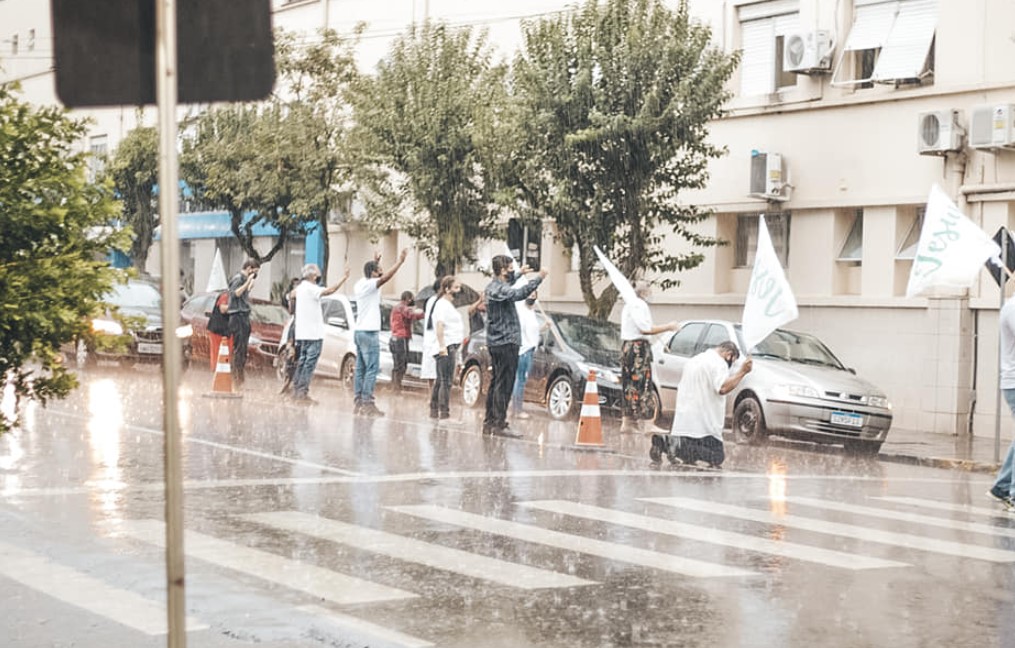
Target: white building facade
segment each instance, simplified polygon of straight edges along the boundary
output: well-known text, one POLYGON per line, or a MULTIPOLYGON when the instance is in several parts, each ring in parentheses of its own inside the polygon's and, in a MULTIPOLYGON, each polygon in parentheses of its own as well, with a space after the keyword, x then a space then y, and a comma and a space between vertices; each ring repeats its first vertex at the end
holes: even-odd
MULTIPOLYGON (((709 188, 682 196, 683 201, 713 208, 717 216, 699 225, 701 232, 727 240, 730 245, 708 251, 704 264, 681 275, 681 287, 657 294, 655 309, 658 320, 710 317, 739 319, 753 260, 758 213, 764 213, 801 310, 791 327, 817 334, 851 367, 884 389, 895 404, 895 427, 959 434, 993 435, 995 421, 999 288, 985 271, 972 290, 926 298, 904 297, 928 191, 937 182, 987 234, 1015 226, 1015 68, 1015 4, 1009 0, 691 0, 692 13, 713 27, 715 45, 744 55, 732 83, 728 116, 712 125, 711 139, 730 153, 712 164, 709 188)), ((489 26, 492 39, 513 48, 518 42, 518 22, 487 20, 480 15, 533 15, 564 8, 563 0, 529 0, 505 10, 499 3, 419 0, 387 5, 356 0, 274 0, 275 25, 309 33, 325 25, 347 32, 357 20, 369 21, 365 46, 378 50, 410 22, 425 17, 489 26)), ((0 0, 0 79, 19 78, 31 102, 54 103, 48 4, 31 0, 0 0), (15 33, 19 55, 9 56, 15 33)), ((388 287, 391 295, 432 282, 432 266, 409 238, 394 232, 374 245, 353 225, 335 225, 329 230, 332 280, 348 262, 355 277, 376 248, 390 261, 403 246, 411 249, 410 261, 388 287)), ((552 223, 543 226, 542 263, 551 273, 540 299, 564 310, 584 309, 570 256, 553 242, 552 223)), ((88 111, 98 122, 85 146, 110 149, 137 122, 134 108, 88 111)), ((463 280, 479 287, 487 281, 483 275, 464 273, 463 280)), ((1002 410, 1003 430, 1011 431, 1010 417, 1002 410)))

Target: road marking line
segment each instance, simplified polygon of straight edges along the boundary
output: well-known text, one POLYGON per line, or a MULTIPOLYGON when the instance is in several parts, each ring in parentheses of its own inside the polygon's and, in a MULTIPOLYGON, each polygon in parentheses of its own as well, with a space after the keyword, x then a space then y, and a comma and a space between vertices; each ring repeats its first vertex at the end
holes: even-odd
MULTIPOLYGON (((954 504, 908 497, 899 497, 884 496, 880 497, 872 497, 872 499, 901 504, 945 511, 968 513, 1011 519, 1015 519, 1003 509, 999 502, 996 507, 980 507, 972 505, 954 504)), ((1011 533, 1015 533, 1015 529, 1010 529, 1011 533)))
POLYGON ((841 512, 937 527, 966 532, 983 534, 1001 537, 1015 537, 1015 529, 999 527, 984 524, 953 520, 880 508, 862 506, 845 503, 814 498, 800 497, 786 497, 786 501, 803 505, 841 512))
MULTIPOLYGON (((167 613, 164 603, 155 602, 130 591, 113 587, 90 575, 53 562, 43 556, 0 542, 0 574, 58 600, 81 608, 148 635, 163 635, 167 633, 167 613)), ((187 631, 205 630, 209 627, 193 618, 187 617, 187 631)))
MULTIPOLYGON (((344 475, 355 476, 361 474, 356 472, 342 469, 327 465, 282 456, 198 438, 188 435, 182 435, 181 438, 184 444, 191 443, 251 456, 319 470, 344 475)), ((164 431, 139 425, 128 424, 123 426, 124 430, 136 431, 159 436, 164 436, 164 431)), ((89 421, 89 417, 57 410, 53 410, 46 413, 54 414, 83 421, 89 421)))
MULTIPOLYGON (((327 569, 191 531, 186 531, 184 541, 185 555, 222 567, 236 571, 340 604, 352 604, 415 598, 415 594, 343 574, 327 569)), ((161 547, 165 545, 165 527, 161 521, 149 520, 130 520, 123 523, 121 529, 128 536, 161 547)))
MULTIPOLYGON (((369 639, 369 645, 374 648, 385 648, 389 646, 396 648, 429 648, 436 645, 428 641, 351 616, 331 611, 315 605, 300 606, 299 610, 318 617, 328 625, 330 630, 337 630, 345 635, 350 632, 356 635, 355 640, 360 646, 361 636, 366 635, 363 639, 369 639)), ((342 638, 348 640, 347 636, 342 638)))
POLYGON ((591 585, 596 583, 572 576, 493 558, 394 534, 294 511, 243 515, 244 519, 268 526, 318 538, 379 554, 521 589, 537 589, 591 585))
POLYGON ((463 527, 524 541, 591 555, 694 577, 730 577, 759 576, 757 572, 657 552, 545 529, 538 527, 431 505, 397 506, 385 507, 391 510, 434 521, 463 527))
POLYGON ((726 546, 762 553, 769 554, 851 570, 909 567, 907 563, 885 560, 849 553, 758 537, 659 518, 646 516, 561 500, 518 502, 521 506, 624 526, 701 542, 726 546))
POLYGON ((818 533, 835 535, 930 552, 1002 563, 1015 562, 1015 552, 1005 551, 985 547, 857 526, 792 515, 777 515, 767 511, 706 501, 684 498, 669 497, 665 498, 639 498, 644 501, 672 507, 786 527, 797 528, 818 533))

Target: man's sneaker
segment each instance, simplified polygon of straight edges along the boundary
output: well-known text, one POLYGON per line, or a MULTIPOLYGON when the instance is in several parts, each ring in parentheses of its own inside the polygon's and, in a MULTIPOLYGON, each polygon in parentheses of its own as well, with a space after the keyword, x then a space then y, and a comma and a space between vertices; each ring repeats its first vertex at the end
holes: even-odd
POLYGON ((499 436, 509 438, 521 438, 523 435, 510 429, 509 427, 503 427, 499 428, 495 428, 492 433, 495 436, 499 436))
POLYGON ((987 496, 993 500, 1003 505, 1008 512, 1015 512, 1015 504, 1010 497, 992 487, 991 489, 987 491, 987 496))
POLYGON ((374 403, 366 403, 361 406, 360 413, 362 415, 370 417, 382 417, 385 415, 383 411, 379 410, 374 403))

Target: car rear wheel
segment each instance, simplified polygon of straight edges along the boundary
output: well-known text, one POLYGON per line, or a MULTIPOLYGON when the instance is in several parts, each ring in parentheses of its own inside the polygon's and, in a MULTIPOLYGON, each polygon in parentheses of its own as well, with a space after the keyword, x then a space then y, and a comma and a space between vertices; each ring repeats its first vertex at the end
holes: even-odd
POLYGON ((657 389, 653 387, 647 399, 645 406, 645 411, 647 414, 647 420, 653 424, 659 425, 661 419, 662 411, 661 399, 657 389))
POLYGON ((550 416, 555 420, 565 420, 572 419, 577 416, 579 403, 575 396, 574 386, 567 375, 560 375, 552 382, 547 394, 547 409, 550 416))
POLYGON ((350 354, 343 359, 340 370, 340 379, 343 385, 348 389, 352 389, 354 385, 355 370, 356 364, 356 357, 350 354))
POLYGON ((463 404, 467 407, 474 408, 479 406, 483 392, 482 385, 482 374, 479 366, 474 364, 467 367, 461 379, 461 389, 463 404))
POLYGON ((861 456, 874 456, 878 455, 882 446, 882 441, 846 440, 844 446, 846 453, 861 456))
POLYGON ((756 399, 748 397, 739 402, 734 410, 733 421, 733 427, 737 440, 742 439, 754 445, 763 443, 767 436, 763 415, 760 404, 756 399))

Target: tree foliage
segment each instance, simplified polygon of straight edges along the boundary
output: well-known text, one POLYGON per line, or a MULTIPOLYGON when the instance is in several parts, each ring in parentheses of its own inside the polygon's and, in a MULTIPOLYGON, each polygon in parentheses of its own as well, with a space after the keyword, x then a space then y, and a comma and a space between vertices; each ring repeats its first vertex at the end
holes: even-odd
POLYGON ((292 235, 303 235, 316 224, 326 234, 328 214, 333 210, 349 167, 344 157, 347 110, 344 95, 356 75, 351 45, 331 31, 323 31, 316 42, 305 44, 282 32, 276 36, 277 91, 268 102, 220 106, 207 111, 187 127, 182 163, 183 175, 200 201, 229 211, 232 230, 247 255, 261 262, 269 261, 292 235), (259 223, 276 227, 280 233, 271 249, 263 255, 253 247, 254 229, 259 223))
MULTIPOLYGON (((12 85, 0 85, 0 210, 0 377, 12 384, 18 399, 31 398, 44 402, 51 398, 64 396, 76 385, 75 377, 62 366, 59 349, 83 333, 100 297, 109 290, 117 274, 103 258, 112 247, 127 247, 129 233, 117 232, 110 226, 120 213, 110 184, 91 184, 86 180, 87 155, 78 151, 78 144, 86 132, 85 122, 72 120, 59 108, 34 108, 18 98, 12 85)), ((16 423, 0 412, 0 432, 16 423)))
POLYGON ((583 296, 593 317, 607 318, 618 296, 612 284, 597 295, 594 288, 595 245, 599 245, 628 278, 635 279, 650 271, 663 277, 658 282, 665 288, 677 284, 671 273, 697 266, 704 256, 692 248, 713 246, 720 242, 694 230, 711 212, 678 202, 680 191, 705 187, 708 161, 726 153, 707 141, 709 121, 718 118, 729 95, 725 87, 739 59, 711 46, 709 28, 690 19, 686 1, 671 11, 659 0, 587 0, 579 10, 526 25, 524 44, 513 65, 511 82, 513 127, 508 131, 513 151, 500 171, 508 188, 500 197, 527 218, 548 217, 556 222, 560 240, 566 248, 578 247, 579 277, 583 296), (675 254, 665 245, 661 225, 689 243, 691 250, 675 254))
POLYGON ((359 187, 369 208, 365 223, 376 233, 396 227, 412 236, 438 268, 438 274, 453 273, 463 261, 473 258, 476 241, 491 235, 496 213, 491 184, 488 177, 490 127, 504 101, 504 69, 491 64, 491 51, 483 34, 477 34, 470 28, 452 28, 442 24, 428 22, 397 39, 389 55, 379 63, 376 76, 364 78, 353 98, 359 166, 359 187))
POLYGON ((122 202, 122 220, 132 229, 133 237, 130 247, 130 256, 134 265, 139 271, 144 272, 155 229, 159 224, 156 189, 158 182, 158 134, 155 128, 139 127, 130 131, 118 145, 106 168, 106 172, 112 180, 117 194, 122 202))

